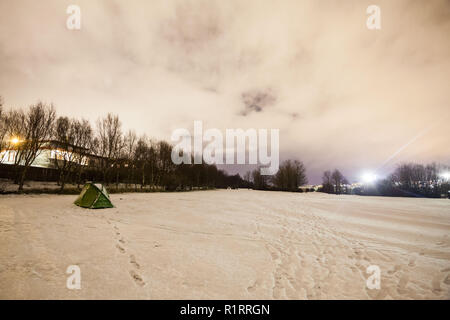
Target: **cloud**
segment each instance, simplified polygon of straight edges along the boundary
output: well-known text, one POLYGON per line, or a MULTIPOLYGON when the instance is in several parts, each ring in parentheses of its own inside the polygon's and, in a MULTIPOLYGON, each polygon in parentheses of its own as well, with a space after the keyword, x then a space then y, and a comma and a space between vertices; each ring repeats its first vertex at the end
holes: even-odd
MULTIPOLYGON (((450 71, 450 6, 448 1, 378 1, 381 11, 382 29, 374 32, 366 28, 368 1, 305 1, 287 0, 278 2, 267 0, 142 1, 136 0, 131 2, 78 0, 82 15, 82 28, 79 32, 66 30, 66 8, 74 1, 64 0, 33 1, 27 0, 1 0, 0 5, 0 92, 7 108, 25 106, 38 100, 53 101, 60 114, 94 119, 108 112, 118 113, 125 126, 158 138, 169 139, 172 129, 192 126, 194 120, 203 120, 206 126, 220 128, 280 128, 281 156, 305 160, 312 182, 319 182, 322 170, 337 166, 351 179, 366 167, 377 167, 431 123, 450 116, 448 83, 450 71)), ((395 161, 409 160, 450 162, 448 142, 450 128, 444 121, 416 140, 395 157, 395 161)))
POLYGON ((252 112, 261 112, 267 107, 272 106, 276 103, 276 98, 272 90, 268 89, 266 90, 252 90, 244 92, 241 95, 242 101, 245 106, 244 110, 241 113, 241 115, 245 116, 252 112))

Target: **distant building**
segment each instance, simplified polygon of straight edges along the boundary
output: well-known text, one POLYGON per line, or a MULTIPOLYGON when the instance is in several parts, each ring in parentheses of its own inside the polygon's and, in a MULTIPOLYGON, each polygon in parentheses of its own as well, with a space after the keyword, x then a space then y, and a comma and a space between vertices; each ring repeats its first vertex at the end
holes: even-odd
MULTIPOLYGON (((57 162, 66 160, 76 162, 86 166, 96 158, 95 156, 88 154, 88 149, 53 140, 45 142, 41 148, 38 155, 31 165, 32 167, 49 168, 57 168, 57 162)), ((11 165, 15 164, 17 153, 17 149, 12 148, 0 151, 0 159, 2 164, 7 164, 11 165)))
POLYGON ((314 191, 318 191, 318 189, 322 186, 320 185, 302 185, 304 186, 299 186, 299 189, 305 192, 314 191))

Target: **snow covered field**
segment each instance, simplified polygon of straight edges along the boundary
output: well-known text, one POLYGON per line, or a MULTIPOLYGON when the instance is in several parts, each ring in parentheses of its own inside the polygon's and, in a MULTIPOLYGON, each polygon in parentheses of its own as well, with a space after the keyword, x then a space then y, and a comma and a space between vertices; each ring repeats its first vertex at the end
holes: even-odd
POLYGON ((180 193, 112 194, 115 209, 89 210, 73 206, 74 196, 42 195, 14 195, 0 196, 0 299, 40 299, 58 298, 118 299, 274 299, 450 299, 450 200, 338 196, 314 193, 303 194, 242 190, 222 190, 180 193), (377 264, 381 271, 381 286, 379 290, 366 288, 366 267, 377 264), (78 265, 81 271, 81 290, 66 289, 68 265, 78 265))

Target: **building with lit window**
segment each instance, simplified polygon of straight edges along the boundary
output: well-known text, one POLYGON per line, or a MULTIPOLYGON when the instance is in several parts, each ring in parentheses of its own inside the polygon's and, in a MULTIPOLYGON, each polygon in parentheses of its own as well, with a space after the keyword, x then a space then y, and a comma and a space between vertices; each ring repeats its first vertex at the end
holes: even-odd
MULTIPOLYGON (((45 142, 40 149, 36 158, 31 165, 32 167, 49 168, 58 168, 58 162, 69 161, 86 166, 93 160, 93 156, 89 155, 88 149, 53 140, 45 142)), ((0 151, 0 163, 8 165, 12 165, 15 164, 18 151, 14 148, 11 148, 0 151)))

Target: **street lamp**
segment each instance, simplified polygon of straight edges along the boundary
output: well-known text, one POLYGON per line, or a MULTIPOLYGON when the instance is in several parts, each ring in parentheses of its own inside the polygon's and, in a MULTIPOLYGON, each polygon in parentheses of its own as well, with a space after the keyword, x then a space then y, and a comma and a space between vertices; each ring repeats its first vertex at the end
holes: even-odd
POLYGON ((443 179, 448 181, 449 179, 450 181, 450 171, 446 171, 448 172, 444 172, 439 175, 443 178, 443 179))
POLYGON ((14 145, 18 144, 20 142, 19 138, 15 137, 11 139, 11 143, 14 145))
POLYGON ((369 172, 367 172, 362 175, 362 181, 367 184, 373 183, 377 180, 377 176, 373 173, 369 172))

